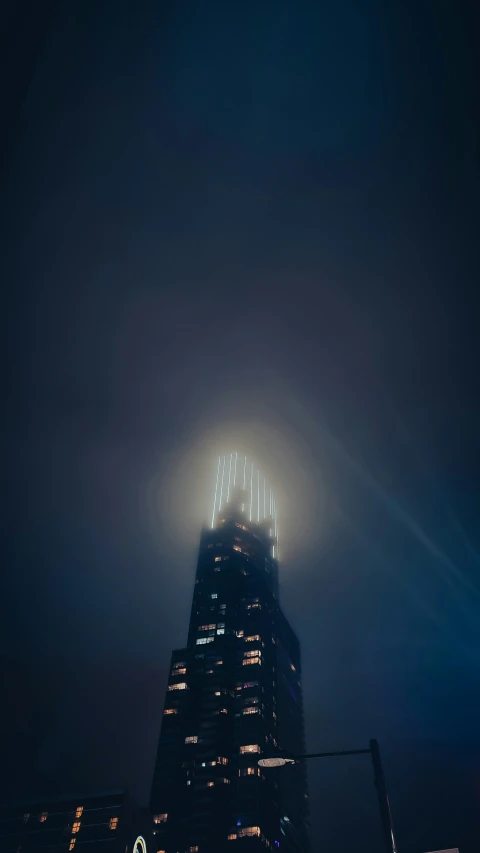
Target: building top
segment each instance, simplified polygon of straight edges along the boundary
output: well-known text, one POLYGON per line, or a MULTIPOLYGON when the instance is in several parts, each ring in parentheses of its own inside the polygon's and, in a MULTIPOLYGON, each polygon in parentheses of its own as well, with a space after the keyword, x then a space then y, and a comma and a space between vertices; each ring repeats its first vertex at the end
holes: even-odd
POLYGON ((222 510, 226 510, 229 504, 233 507, 234 503, 248 520, 270 526, 270 534, 275 543, 272 547, 272 556, 278 558, 278 506, 276 496, 265 474, 246 456, 237 452, 219 456, 216 466, 215 488, 211 520, 211 528, 215 527, 222 510))

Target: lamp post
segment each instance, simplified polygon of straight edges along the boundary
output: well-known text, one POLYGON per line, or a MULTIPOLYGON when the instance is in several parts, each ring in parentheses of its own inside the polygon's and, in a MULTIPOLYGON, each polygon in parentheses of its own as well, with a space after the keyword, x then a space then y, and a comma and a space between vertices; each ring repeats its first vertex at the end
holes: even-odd
POLYGON ((377 792, 384 845, 386 853, 397 853, 397 849, 394 836, 391 814, 383 769, 380 756, 379 745, 377 739, 371 739, 369 748, 365 749, 317 753, 295 756, 286 754, 258 760, 258 765, 264 768, 276 768, 299 763, 309 759, 369 754, 371 757, 374 775, 374 782, 377 792))

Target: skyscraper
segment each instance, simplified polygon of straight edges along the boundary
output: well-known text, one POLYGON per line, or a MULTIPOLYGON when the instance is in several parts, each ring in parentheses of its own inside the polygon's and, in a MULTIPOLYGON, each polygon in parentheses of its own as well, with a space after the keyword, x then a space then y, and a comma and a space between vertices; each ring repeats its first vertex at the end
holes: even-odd
POLYGON ((235 453, 220 458, 217 463, 215 494, 210 524, 201 535, 187 646, 173 652, 151 795, 156 850, 168 853, 222 853, 226 851, 279 849, 292 853, 304 853, 308 850, 306 773, 303 765, 291 765, 280 771, 262 770, 257 761, 281 749, 297 753, 304 753, 304 735, 299 642, 280 608, 278 594, 278 518, 276 498, 263 474, 246 458, 235 453))

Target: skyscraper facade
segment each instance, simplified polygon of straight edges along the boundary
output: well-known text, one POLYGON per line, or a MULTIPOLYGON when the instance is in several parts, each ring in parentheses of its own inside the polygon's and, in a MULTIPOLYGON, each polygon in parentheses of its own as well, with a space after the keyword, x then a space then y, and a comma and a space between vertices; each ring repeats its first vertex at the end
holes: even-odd
POLYGON ((260 769, 258 760, 282 750, 298 754, 304 752, 304 739, 300 651, 298 641, 280 607, 278 584, 278 516, 275 496, 262 474, 243 455, 231 454, 218 459, 213 510, 209 527, 202 530, 187 643, 184 649, 173 651, 151 795, 156 850, 167 853, 219 853, 240 850, 283 850, 287 853, 304 853, 308 850, 306 768, 298 763, 276 771, 260 769))

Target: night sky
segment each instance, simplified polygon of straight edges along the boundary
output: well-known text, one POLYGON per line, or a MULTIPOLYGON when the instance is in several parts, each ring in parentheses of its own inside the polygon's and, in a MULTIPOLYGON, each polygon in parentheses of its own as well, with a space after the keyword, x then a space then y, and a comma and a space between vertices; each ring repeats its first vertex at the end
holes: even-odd
MULTIPOLYGON (((479 300, 480 149, 474 4, 456 0, 72 0, 60 2, 19 116, 15 144, 8 149, 2 196, 2 265, 7 373, 2 421, 6 462, 3 550, 6 578, 2 600, 3 712, 1 799, 126 784, 143 805, 148 799, 171 649, 185 644, 200 528, 211 511, 216 455, 234 450, 252 455, 278 488, 281 520, 281 589, 283 606, 302 642, 308 747, 311 751, 362 748, 375 736, 381 745, 400 853, 418 853, 456 845, 480 829, 480 509, 479 300)), ((379 853, 382 841, 368 757, 318 761, 310 767, 313 853, 379 853)))

